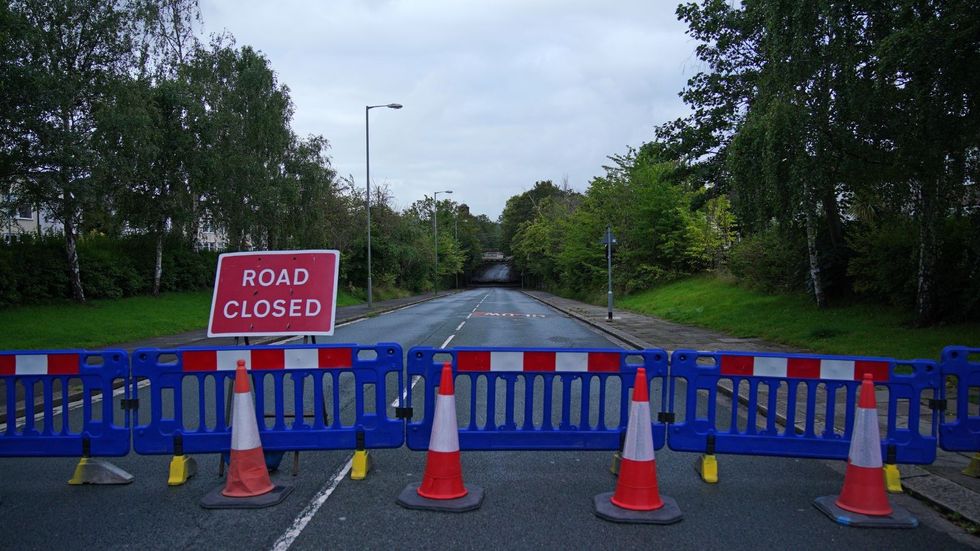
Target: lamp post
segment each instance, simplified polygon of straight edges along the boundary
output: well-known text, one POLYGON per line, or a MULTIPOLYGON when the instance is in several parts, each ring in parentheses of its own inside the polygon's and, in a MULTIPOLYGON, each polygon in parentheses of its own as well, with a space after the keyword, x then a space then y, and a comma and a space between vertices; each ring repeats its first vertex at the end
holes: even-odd
POLYGON ((372 272, 371 229, 371 214, 370 210, 371 198, 370 194, 371 184, 370 178, 369 131, 369 110, 382 107, 393 109, 401 109, 403 105, 395 103, 379 105, 369 105, 365 106, 365 126, 366 148, 366 179, 367 183, 366 192, 367 232, 367 269, 368 273, 367 286, 367 300, 368 308, 372 308, 373 294, 372 272))
POLYGON ((607 272, 608 280, 607 303, 607 320, 611 322, 613 319, 613 300, 612 277, 612 266, 611 262, 613 245, 617 244, 617 241, 611 231, 611 225, 607 225, 606 233, 603 242, 607 249, 607 272))
POLYGON ((437 294, 438 290, 438 239, 437 216, 438 209, 437 206, 437 197, 439 193, 452 194, 453 190, 447 190, 443 191, 436 191, 433 195, 433 219, 434 239, 435 261, 434 286, 434 294, 437 294))

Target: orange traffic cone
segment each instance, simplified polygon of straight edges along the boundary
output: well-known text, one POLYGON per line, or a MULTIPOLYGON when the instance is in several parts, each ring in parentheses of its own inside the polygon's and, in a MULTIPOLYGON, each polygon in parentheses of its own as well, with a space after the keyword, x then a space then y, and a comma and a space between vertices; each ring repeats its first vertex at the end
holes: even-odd
POLYGON ((234 389, 230 461, 225 487, 213 490, 201 500, 201 507, 212 509, 221 508, 262 508, 280 503, 292 490, 292 486, 273 486, 269 475, 259 436, 255 410, 251 392, 250 380, 245 368, 245 360, 238 360, 237 364, 234 389))
POLYGON ((871 374, 865 374, 860 387, 857 409, 853 427, 843 488, 839 496, 826 496, 815 499, 814 505, 838 523, 849 526, 911 528, 917 526, 918 522, 907 510, 890 504, 886 493, 874 386, 871 374))
POLYGON ((453 373, 450 364, 446 363, 443 367, 437 396, 425 470, 421 484, 410 484, 402 491, 396 502, 406 508, 452 512, 462 512, 478 509, 482 503, 484 493, 483 488, 471 485, 468 489, 463 483, 454 394, 453 373))
POLYGON ((617 484, 615 491, 597 495, 594 499, 595 513, 601 518, 615 522, 661 524, 671 524, 681 520, 682 514, 673 498, 659 495, 651 422, 648 387, 645 368, 637 368, 629 417, 617 484))

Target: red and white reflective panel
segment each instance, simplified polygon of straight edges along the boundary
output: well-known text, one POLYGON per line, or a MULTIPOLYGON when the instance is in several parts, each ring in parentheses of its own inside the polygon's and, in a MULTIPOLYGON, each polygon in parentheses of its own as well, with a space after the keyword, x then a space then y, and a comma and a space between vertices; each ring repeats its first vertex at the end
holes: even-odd
POLYGON ((870 373, 875 381, 889 381, 889 363, 884 361, 864 360, 849 360, 758 356, 720 355, 720 371, 722 375, 837 380, 862 380, 865 373, 870 373))
POLYGON ((80 354, 12 354, 0 355, 0 376, 31 375, 78 375, 80 370, 80 354))
POLYGON ((232 371, 236 369, 238 360, 244 360, 246 369, 253 370, 321 369, 349 368, 353 366, 354 351, 350 348, 297 348, 291 349, 197 350, 181 351, 183 371, 232 371))
POLYGON ((620 372, 621 354, 616 352, 562 352, 540 351, 456 351, 457 371, 464 372, 620 372))

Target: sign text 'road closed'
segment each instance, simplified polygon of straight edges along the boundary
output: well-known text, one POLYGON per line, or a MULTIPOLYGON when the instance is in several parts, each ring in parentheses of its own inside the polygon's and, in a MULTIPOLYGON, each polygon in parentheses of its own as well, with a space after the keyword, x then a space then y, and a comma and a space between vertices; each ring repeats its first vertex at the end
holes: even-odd
POLYGON ((306 250, 302 251, 273 251, 221 254, 219 258, 207 336, 286 335, 332 335, 334 328, 339 259, 339 252, 334 250, 306 250))

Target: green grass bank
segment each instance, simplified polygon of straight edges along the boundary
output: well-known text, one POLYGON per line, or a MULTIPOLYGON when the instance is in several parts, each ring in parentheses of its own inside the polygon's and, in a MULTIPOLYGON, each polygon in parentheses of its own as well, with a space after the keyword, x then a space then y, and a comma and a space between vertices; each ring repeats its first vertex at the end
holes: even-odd
MULTIPOLYGON (((113 300, 94 300, 84 305, 72 303, 18 307, 0 310, 0 350, 21 349, 95 348, 147 338, 174 334, 206 328, 212 295, 210 291, 196 292, 166 293, 158 297, 144 296, 113 300)), ((344 291, 338 291, 338 307, 359 304, 361 300, 344 291)))
POLYGON ((965 323, 926 328, 912 328, 909 313, 880 305, 864 304, 837 305, 821 310, 805 295, 772 295, 747 289, 716 277, 700 276, 679 281, 617 300, 616 306, 678 322, 726 332, 738 337, 756 337, 821 353, 888 356, 900 359, 938 359, 941 350, 945 345, 957 344, 980 347, 980 323, 965 323))

